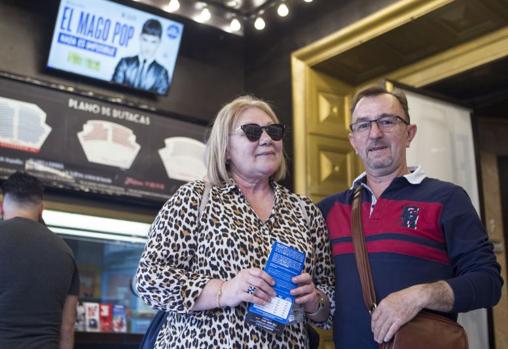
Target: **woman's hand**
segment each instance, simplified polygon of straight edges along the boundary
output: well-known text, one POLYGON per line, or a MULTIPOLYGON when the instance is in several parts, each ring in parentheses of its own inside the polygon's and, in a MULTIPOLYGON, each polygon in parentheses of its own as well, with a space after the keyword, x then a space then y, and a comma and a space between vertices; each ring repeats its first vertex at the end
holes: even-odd
POLYGON ((225 282, 222 286, 222 295, 220 301, 220 305, 233 307, 243 302, 247 302, 262 305, 267 303, 275 296, 275 292, 272 286, 276 283, 269 274, 258 268, 250 268, 241 270, 236 277, 225 282))
POLYGON ((302 304, 305 312, 308 313, 313 313, 318 310, 320 294, 318 290, 315 286, 312 278, 310 274, 306 273, 299 274, 301 275, 293 277, 292 281, 298 285, 298 287, 291 290, 291 295, 295 296, 295 303, 302 304))

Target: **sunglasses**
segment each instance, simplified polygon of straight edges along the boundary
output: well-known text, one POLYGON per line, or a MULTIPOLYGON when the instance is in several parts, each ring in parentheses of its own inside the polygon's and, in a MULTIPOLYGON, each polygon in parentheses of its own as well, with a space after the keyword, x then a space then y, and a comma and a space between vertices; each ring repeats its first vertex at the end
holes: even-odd
POLYGON ((245 124, 239 127, 242 130, 249 141, 254 142, 259 140, 262 134, 263 129, 273 141, 278 141, 283 138, 285 129, 284 125, 280 124, 273 124, 265 126, 261 126, 257 124, 252 123, 250 124, 245 124))

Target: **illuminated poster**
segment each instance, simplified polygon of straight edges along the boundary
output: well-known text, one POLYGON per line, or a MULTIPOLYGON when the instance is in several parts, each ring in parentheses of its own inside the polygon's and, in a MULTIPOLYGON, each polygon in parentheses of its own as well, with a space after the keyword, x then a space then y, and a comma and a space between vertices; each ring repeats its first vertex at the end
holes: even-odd
POLYGON ((153 202, 163 202, 184 182, 205 177, 206 169, 204 163, 204 140, 206 129, 204 125, 185 121, 181 118, 162 116, 146 110, 131 108, 115 103, 103 101, 9 79, 0 78, 0 178, 5 178, 16 170, 27 171, 41 179, 46 186, 96 194, 146 199, 153 202))
POLYGON ((48 62, 48 67, 114 83, 162 95, 167 94, 175 65, 184 25, 172 20, 107 0, 61 0, 54 31, 48 62))

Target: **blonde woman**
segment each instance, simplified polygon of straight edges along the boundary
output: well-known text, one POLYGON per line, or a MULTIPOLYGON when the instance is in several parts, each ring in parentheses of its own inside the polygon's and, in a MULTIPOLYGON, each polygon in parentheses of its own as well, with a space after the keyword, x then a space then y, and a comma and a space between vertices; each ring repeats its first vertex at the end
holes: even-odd
POLYGON ((292 193, 277 183, 286 174, 286 164, 283 154, 284 127, 268 104, 256 98, 245 96, 236 99, 223 107, 216 117, 207 146, 207 179, 211 185, 209 196, 199 222, 198 212, 205 189, 205 181, 197 181, 183 185, 166 203, 154 221, 137 273, 137 290, 144 301, 153 307, 168 312, 167 320, 157 336, 155 348, 308 348, 309 342, 304 322, 298 322, 285 326, 282 332, 274 334, 244 321, 248 304, 266 304, 275 295, 273 278, 262 270, 274 242, 279 241, 305 253, 306 257, 303 273, 292 280, 297 286, 291 292, 306 314, 306 319, 326 327, 330 322, 331 306, 334 279, 325 224, 318 208, 308 199, 292 193))

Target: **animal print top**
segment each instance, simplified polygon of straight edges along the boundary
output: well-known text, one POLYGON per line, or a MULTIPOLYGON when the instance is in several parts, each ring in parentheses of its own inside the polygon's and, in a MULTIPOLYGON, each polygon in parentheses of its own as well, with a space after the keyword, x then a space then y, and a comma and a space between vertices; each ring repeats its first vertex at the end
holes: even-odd
MULTIPOLYGON (((197 181, 183 185, 165 204, 152 224, 148 240, 141 258, 137 273, 137 290, 144 301, 152 307, 170 312, 166 322, 159 333, 156 344, 156 349, 184 348, 308 348, 308 339, 303 322, 288 325, 281 334, 274 335, 245 322, 247 303, 232 308, 227 307, 195 312, 190 311, 200 293, 210 279, 228 280, 236 276, 240 270, 253 267, 263 268, 273 243, 277 240, 294 247, 306 254, 304 271, 313 275, 316 286, 329 296, 333 310, 334 269, 331 262, 326 227, 319 209, 309 200, 291 192, 276 183, 272 183, 275 195, 275 202, 270 217, 264 222, 257 217, 240 190, 233 182, 211 188, 208 201, 202 214, 200 223, 196 223, 200 203, 204 190, 204 181, 197 181), (303 200, 308 217, 303 217, 299 200, 303 200)), ((327 328, 331 323, 331 315, 329 321, 316 325, 327 328)))

